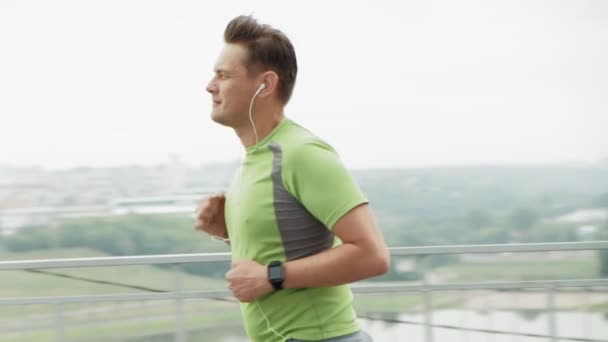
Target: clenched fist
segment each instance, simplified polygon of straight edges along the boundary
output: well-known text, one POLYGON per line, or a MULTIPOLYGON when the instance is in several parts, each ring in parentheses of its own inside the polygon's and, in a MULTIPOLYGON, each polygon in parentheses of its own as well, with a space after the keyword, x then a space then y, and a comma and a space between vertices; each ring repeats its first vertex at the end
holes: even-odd
POLYGON ((229 288, 240 302, 252 302, 266 295, 274 290, 268 279, 266 266, 264 266, 252 260, 241 260, 232 262, 231 268, 226 274, 226 278, 229 288))
POLYGON ((224 211, 225 207, 225 194, 218 194, 210 196, 203 201, 196 212, 196 222, 194 228, 196 230, 205 232, 213 236, 219 237, 224 239, 228 239, 228 235, 227 230, 224 211))

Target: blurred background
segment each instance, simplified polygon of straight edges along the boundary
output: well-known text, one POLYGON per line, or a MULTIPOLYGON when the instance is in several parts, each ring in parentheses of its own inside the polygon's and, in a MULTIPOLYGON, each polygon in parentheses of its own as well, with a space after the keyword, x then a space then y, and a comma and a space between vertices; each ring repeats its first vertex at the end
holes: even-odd
MULTIPOLYGON (((333 145, 370 200, 390 247, 608 241, 608 2, 600 1, 313 1, 293 3, 274 1, 4 1, 0 2, 0 261, 192 253, 229 252, 228 246, 193 231, 193 211, 202 197, 226 189, 244 153, 233 131, 210 122, 211 99, 204 90, 223 42, 223 30, 232 17, 247 13, 285 32, 295 45, 300 70, 293 97, 285 114, 333 145)), ((602 286, 560 290, 551 301, 558 316, 549 315, 545 291, 464 290, 433 294, 434 335, 437 341, 549 341, 546 322, 554 316, 560 335, 584 341, 604 341, 608 335, 608 292, 602 286)), ((608 250, 563 252, 438 255, 427 258, 423 272, 416 257, 393 257, 390 273, 369 282, 373 284, 401 284, 555 280, 608 278, 608 250)), ((175 289, 178 274, 180 290, 224 289, 225 262, 163 265, 61 269, 48 273, 0 270, 0 298, 10 298, 133 293, 175 289)), ((62 339, 69 341, 175 341, 175 301, 152 300, 110 303, 68 304, 61 305, 62 339)), ((357 294, 354 302, 363 327, 378 341, 423 341, 424 299, 419 293, 357 294)), ((239 310, 235 302, 217 299, 190 299, 183 302, 185 341, 245 341, 239 310)), ((0 305, 0 341, 57 341, 57 306, 39 305, 0 305)))

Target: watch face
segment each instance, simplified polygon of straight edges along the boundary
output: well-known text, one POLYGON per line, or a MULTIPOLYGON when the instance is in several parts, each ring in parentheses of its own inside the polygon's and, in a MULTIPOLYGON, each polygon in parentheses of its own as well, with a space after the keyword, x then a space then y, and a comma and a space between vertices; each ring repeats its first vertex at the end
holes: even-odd
POLYGON ((278 279, 282 278, 282 271, 280 266, 276 267, 270 267, 269 270, 269 275, 270 279, 278 279))

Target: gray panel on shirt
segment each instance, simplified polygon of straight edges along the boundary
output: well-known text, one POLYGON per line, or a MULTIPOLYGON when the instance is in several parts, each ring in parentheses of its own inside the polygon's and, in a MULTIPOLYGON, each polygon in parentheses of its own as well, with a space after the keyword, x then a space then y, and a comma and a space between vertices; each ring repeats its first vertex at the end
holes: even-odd
POLYGON ((274 206, 277 223, 283 243, 287 260, 292 260, 316 254, 333 246, 334 238, 334 234, 321 222, 317 219, 293 196, 284 188, 282 174, 282 150, 280 145, 272 142, 269 147, 273 154, 273 159, 272 178, 273 184, 274 206))

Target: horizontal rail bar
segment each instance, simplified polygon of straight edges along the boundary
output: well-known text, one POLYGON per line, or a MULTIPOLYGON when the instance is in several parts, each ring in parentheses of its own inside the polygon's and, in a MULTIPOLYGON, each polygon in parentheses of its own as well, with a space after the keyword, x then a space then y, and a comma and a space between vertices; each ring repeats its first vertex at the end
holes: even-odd
POLYGON ((42 297, 10 298, 0 298, 0 305, 20 305, 43 304, 62 304, 85 303, 116 302, 154 300, 164 300, 185 299, 204 298, 213 299, 217 298, 232 297, 232 292, 228 290, 216 290, 212 291, 191 291, 177 292, 155 293, 141 293, 123 294, 101 295, 64 296, 42 297))
POLYGON ((397 247, 391 248, 391 255, 399 256, 418 255, 456 254, 489 253, 524 252, 568 251, 608 249, 608 241, 595 241, 593 242, 578 242, 556 243, 538 243, 516 244, 499 244, 477 245, 432 246, 410 247, 397 247))
MULTIPOLYGON (((0 270, 48 269, 53 268, 66 268, 89 267, 141 265, 160 264, 174 264, 204 262, 225 261, 230 261, 230 253, 199 253, 193 254, 157 255, 108 257, 61 259, 9 261, 0 262, 0 270)), ((392 256, 405 256, 451 254, 490 253, 523 252, 568 251, 591 250, 608 249, 608 241, 596 241, 591 242, 549 243, 519 244, 473 245, 445 246, 401 247, 393 247, 389 249, 392 256)))
MULTIPOLYGON (((586 287, 608 286, 608 279, 581 279, 579 280, 557 280, 535 281, 501 282, 469 283, 461 283, 426 285, 422 284, 392 285, 355 285, 351 287, 354 293, 384 293, 463 290, 477 290, 537 288, 586 287)), ((196 299, 198 298, 217 299, 231 298, 236 301, 233 297, 232 292, 228 290, 214 290, 210 291, 191 291, 156 293, 143 293, 100 295, 38 297, 16 298, 0 298, 0 305, 58 304, 134 301, 151 300, 196 299)))
POLYGON ((578 280, 553 280, 531 281, 497 282, 461 283, 433 284, 411 284, 357 285, 351 287, 354 293, 381 293, 404 292, 441 291, 466 290, 494 290, 517 289, 548 288, 589 287, 608 286, 608 279, 582 279, 578 280))
POLYGON ((146 265, 192 263, 201 262, 230 261, 230 253, 198 253, 196 254, 153 255, 135 256, 105 257, 89 258, 80 258, 60 259, 38 260, 5 261, 0 263, 0 270, 15 270, 38 269, 65 268, 94 267, 117 266, 146 265))

